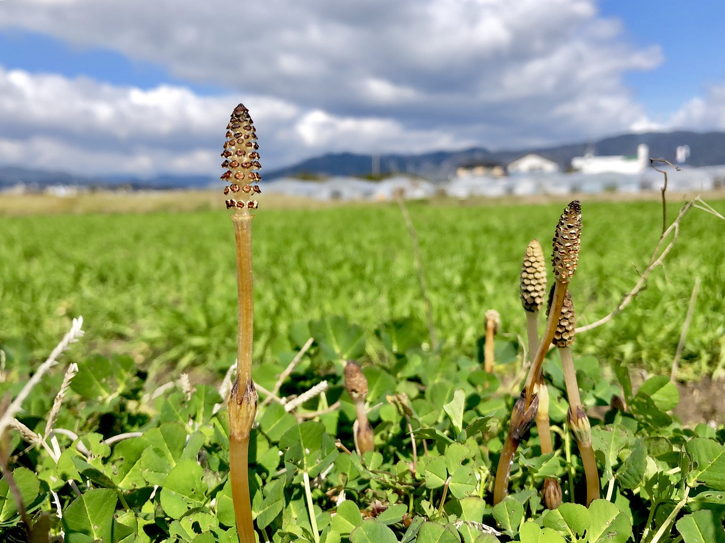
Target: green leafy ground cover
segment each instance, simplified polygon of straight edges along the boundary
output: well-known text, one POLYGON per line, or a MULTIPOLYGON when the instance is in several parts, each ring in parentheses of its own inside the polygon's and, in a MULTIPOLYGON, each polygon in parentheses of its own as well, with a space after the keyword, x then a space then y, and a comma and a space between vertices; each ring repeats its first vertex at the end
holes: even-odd
MULTIPOLYGON (((601 474, 602 498, 585 509, 583 476, 576 449, 565 425, 564 377, 556 355, 546 363, 556 452, 541 456, 535 429, 522 444, 512 466, 511 495, 492 508, 491 488, 513 398, 474 358, 440 356, 421 349, 426 337, 413 322, 402 320, 381 333, 389 362, 363 368, 369 384, 369 417, 375 428, 376 451, 358 456, 351 441, 355 409, 341 382, 342 359, 362 356, 366 345, 360 329, 339 317, 310 322, 301 337, 311 332, 317 341, 281 389, 288 398, 325 379, 330 385, 327 392, 290 413, 274 401, 261 409, 252 435, 250 461, 253 512, 261 541, 443 542, 488 543, 511 541, 526 543, 661 541, 710 542, 725 539, 720 519, 725 507, 725 430, 702 425, 686 430, 668 413, 679 401, 677 389, 666 377, 652 377, 634 393, 626 367, 617 365, 615 383, 602 378, 603 363, 588 355, 576 361, 585 406, 606 405, 613 394, 623 394, 629 412, 609 410, 603 420, 593 420, 592 438, 601 474), (565 502, 557 511, 544 511, 538 488, 546 476, 560 479, 565 502), (303 479, 308 476, 317 530, 313 529, 303 479), (339 408, 326 411, 339 400, 339 408)), ((228 469, 227 409, 214 410, 223 399, 214 386, 198 385, 185 389, 181 381, 155 398, 144 391, 145 374, 129 356, 94 357, 82 362, 45 448, 13 431, 10 445, 15 479, 30 515, 48 512, 55 534, 62 529, 68 542, 172 542, 207 543, 236 541, 228 469)), ((19 420, 41 435, 63 372, 52 373, 33 391, 19 420)), ((24 541, 17 508, 4 479, 0 484, 0 531, 4 541, 24 541)), ((256 379, 264 388, 272 389, 284 365, 271 363, 257 368, 256 379)), ((512 343, 502 342, 497 351, 502 360, 515 351, 512 343)), ((5 384, 13 392, 19 386, 5 384)))
MULTIPOLYGON (((233 360, 236 330, 233 231, 227 214, 211 213, 0 218, 0 345, 24 361, 38 360, 65 331, 75 315, 85 316, 88 339, 76 354, 78 361, 90 354, 131 354, 139 363, 170 362, 177 368, 194 367, 223 373, 233 360)), ((423 309, 408 237, 397 206, 375 206, 303 211, 260 211, 254 221, 256 316, 256 359, 270 361, 291 348, 289 336, 296 322, 338 314, 363 327, 370 347, 365 356, 375 361, 384 356, 373 332, 387 321, 408 316, 422 317, 423 309)), ((526 329, 516 295, 521 258, 529 239, 538 238, 545 246, 552 237, 552 217, 557 217, 561 206, 433 207, 412 204, 409 211, 418 230, 435 323, 446 354, 474 356, 481 335, 485 310, 493 308, 501 312, 504 332, 516 337, 526 329)), ((722 243, 722 223, 695 209, 683 221, 682 234, 663 268, 652 275, 647 288, 617 321, 593 331, 574 349, 612 361, 619 361, 666 373, 675 350, 696 275, 703 280, 681 367, 683 377, 696 378, 725 364, 723 344, 725 300, 721 286, 725 281, 725 247, 722 243)), ((657 203, 584 203, 584 236, 580 270, 572 286, 580 324, 591 323, 612 310, 645 268, 661 230, 661 209, 657 203)), ((718 211, 725 212, 725 203, 711 202, 718 211)), ((679 206, 672 203, 668 212, 672 218, 679 206)))
MULTIPOLYGON (((701 300, 688 339, 685 366, 691 373, 716 367, 722 334, 722 252, 714 219, 694 211, 684 219, 682 238, 668 258, 667 279, 659 270, 634 305, 612 323, 576 339, 575 358, 584 406, 606 408, 613 394, 624 396, 628 411, 608 410, 602 420, 592 419, 592 437, 601 475, 602 499, 584 509, 584 475, 566 423, 563 374, 555 352, 546 364, 555 453, 541 456, 536 429, 522 443, 513 463, 509 498, 492 507, 492 482, 518 384, 505 383, 521 366, 524 319, 518 301, 518 274, 525 245, 533 236, 548 244, 560 207, 436 208, 417 206, 410 211, 419 230, 439 336, 446 340, 440 352, 431 351, 404 228, 394 208, 348 208, 317 213, 259 214, 255 222, 258 346, 254 380, 268 390, 310 336, 315 342, 280 389, 279 397, 291 398, 326 379, 329 390, 291 412, 275 401, 259 409, 250 454, 253 512, 261 541, 495 543, 725 541, 721 518, 725 504, 725 429, 706 426, 685 429, 670 413, 680 399, 676 388, 665 376, 653 376, 637 389, 630 382, 630 368, 638 364, 666 372, 673 355, 695 275, 702 278, 701 300), (361 360, 369 384, 368 411, 375 430, 376 451, 360 456, 354 450, 352 432, 355 409, 341 382, 346 359, 361 360), (502 312, 504 335, 496 342, 497 375, 482 372, 480 357, 483 312, 492 307, 502 312), (557 511, 544 511, 538 489, 546 476, 560 479, 565 502, 557 511)), ((39 438, 10 432, 10 467, 30 518, 49 520, 53 534, 65 533, 65 542, 235 542, 228 472, 228 427, 216 376, 230 365, 235 347, 235 298, 233 249, 228 218, 211 214, 3 219, 3 243, 2 342, 7 353, 0 392, 16 395, 35 363, 61 337, 67 317, 84 314, 86 336, 33 391, 17 418, 39 438), (42 435, 68 361, 80 364, 50 436, 42 435), (183 370, 192 371, 190 387, 180 378, 183 370)), ((583 322, 608 312, 635 280, 632 263, 644 266, 659 233, 659 208, 651 204, 591 205, 584 203, 583 253, 572 289, 583 322)), ((17 506, 5 477, 0 483, 0 537, 9 542, 25 540, 17 506)))

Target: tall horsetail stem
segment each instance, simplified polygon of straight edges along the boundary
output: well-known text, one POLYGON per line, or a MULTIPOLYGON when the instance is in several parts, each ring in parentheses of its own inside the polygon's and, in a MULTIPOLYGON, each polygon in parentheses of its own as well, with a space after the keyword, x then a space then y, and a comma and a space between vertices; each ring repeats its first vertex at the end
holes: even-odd
MULTIPOLYGON (((568 414, 568 423, 577 443, 584 468, 587 485, 587 506, 594 500, 600 498, 600 491, 599 476, 591 440, 591 433, 590 424, 582 404, 571 350, 571 346, 575 340, 576 319, 574 306, 571 294, 567 291, 553 341, 560 354, 570 408, 568 414)), ((549 293, 551 298, 554 293, 549 293)))
POLYGON ((253 217, 249 210, 258 208, 257 202, 250 197, 261 192, 257 183, 262 177, 256 171, 260 169, 257 139, 252 120, 246 107, 240 103, 234 110, 227 128, 222 167, 226 169, 220 179, 230 184, 224 188, 225 196, 233 195, 225 201, 228 209, 234 209, 232 217, 235 233, 237 264, 238 308, 238 340, 237 375, 228 400, 230 471, 230 478, 238 536, 241 543, 255 543, 255 539, 248 480, 248 461, 249 439, 257 409, 258 397, 252 378, 253 312, 252 236, 251 224, 253 217))
POLYGON ((523 436, 534 422, 538 405, 538 398, 534 393, 534 387, 540 380, 541 368, 546 354, 553 338, 559 315, 568 284, 577 269, 582 222, 580 201, 574 200, 564 210, 557 225, 553 241, 552 263, 556 280, 552 310, 543 336, 531 365, 524 390, 514 406, 508 434, 499 461, 494 488, 494 505, 503 500, 508 491, 508 483, 513 456, 523 436), (525 416, 517 415, 517 411, 525 416))

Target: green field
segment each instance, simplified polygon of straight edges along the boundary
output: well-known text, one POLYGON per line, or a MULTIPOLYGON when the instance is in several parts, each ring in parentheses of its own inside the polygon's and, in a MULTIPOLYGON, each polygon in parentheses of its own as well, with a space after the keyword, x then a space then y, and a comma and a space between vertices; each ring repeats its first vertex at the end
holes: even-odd
MULTIPOLYGON (((236 340, 236 293, 233 230, 227 212, 205 212, 0 218, 0 343, 12 358, 40 360, 66 331, 72 317, 83 315, 87 337, 72 353, 78 361, 89 354, 129 353, 139 362, 223 371, 234 360, 236 340)), ((289 338, 294 324, 337 314, 362 327, 368 336, 367 357, 385 356, 373 332, 384 322, 408 316, 424 321, 424 312, 408 235, 397 205, 349 206, 315 210, 260 210, 254 222, 255 317, 256 359, 264 363, 295 347, 289 338)), ((502 333, 512 339, 525 334, 525 319, 518 300, 518 274, 527 241, 538 237, 548 254, 553 230, 563 205, 515 205, 475 207, 413 203, 408 206, 418 233, 436 328, 446 354, 474 357, 483 329, 483 314, 492 307, 502 314, 502 333)), ((695 278, 700 276, 702 284, 681 365, 683 378, 695 378, 725 365, 725 265, 725 223, 695 208, 683 220, 680 238, 664 264, 651 275, 648 287, 615 321, 578 337, 574 350, 611 362, 619 361, 667 374, 676 349, 695 278)), ((592 322, 612 310, 645 268, 662 228, 661 205, 655 202, 583 203, 584 231, 579 269, 571 287, 580 325, 592 322)), ((672 203, 668 211, 672 220, 681 203, 672 203)), ((710 202, 719 212, 725 211, 725 201, 710 202)))

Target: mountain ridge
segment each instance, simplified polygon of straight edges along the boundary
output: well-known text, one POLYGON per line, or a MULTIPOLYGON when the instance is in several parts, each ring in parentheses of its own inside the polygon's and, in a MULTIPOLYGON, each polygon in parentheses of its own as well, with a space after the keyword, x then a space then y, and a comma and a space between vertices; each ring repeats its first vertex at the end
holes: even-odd
MULTIPOLYGON (((688 145, 692 151, 686 165, 699 167, 725 164, 725 132, 713 131, 709 132, 673 131, 622 134, 601 139, 595 142, 583 142, 553 146, 535 146, 519 149, 492 151, 484 147, 477 147, 456 151, 436 151, 418 154, 385 154, 378 157, 380 173, 384 175, 399 173, 419 176, 434 180, 444 180, 454 176, 457 167, 470 162, 483 161, 507 164, 519 157, 531 153, 539 154, 556 162, 565 170, 569 167, 572 158, 583 155, 590 148, 599 156, 636 154, 637 145, 644 143, 650 146, 649 155, 653 158, 664 158, 674 163, 677 146, 688 145)), ((201 175, 162 174, 149 178, 124 174, 110 175, 106 177, 39 170, 0 164, 0 189, 20 184, 41 189, 56 185, 75 185, 93 188, 126 187, 133 189, 187 189, 214 186, 218 181, 217 174, 201 175)), ((306 176, 318 177, 339 176, 363 177, 372 173, 372 155, 344 152, 326 154, 308 159, 295 164, 268 172, 263 170, 263 180, 268 181, 281 177, 306 176)))

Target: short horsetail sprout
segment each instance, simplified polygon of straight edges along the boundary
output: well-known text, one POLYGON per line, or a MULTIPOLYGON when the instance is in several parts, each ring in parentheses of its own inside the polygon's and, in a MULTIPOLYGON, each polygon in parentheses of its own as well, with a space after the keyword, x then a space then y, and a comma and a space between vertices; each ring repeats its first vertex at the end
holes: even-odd
POLYGON ((544 255, 540 243, 534 239, 528 244, 523 261, 520 276, 520 298, 527 317, 527 330, 530 361, 534 357, 538 349, 538 315, 546 295, 546 265, 544 255))
POLYGON ((365 406, 365 402, 368 392, 368 383, 359 365, 353 361, 348 361, 345 367, 344 373, 345 377, 345 386, 356 407, 357 414, 357 418, 354 425, 354 440, 357 452, 360 454, 374 450, 374 431, 368 420, 365 406))
MULTIPOLYGON (((536 384, 534 393, 538 399, 538 408, 536 416, 536 422, 539 434, 541 453, 548 454, 553 452, 553 446, 550 427, 549 412, 549 395, 547 386, 543 381, 536 384)), ((562 494, 560 485, 557 479, 553 478, 547 478, 544 482, 542 492, 544 503, 548 509, 554 509, 560 506, 562 494)))
POLYGON ((486 335, 484 359, 484 368, 486 372, 492 373, 494 366, 494 337, 498 332, 500 325, 500 314, 495 310, 488 310, 485 315, 486 325, 486 335))
POLYGON ((543 501, 546 508, 551 510, 556 509, 562 504, 562 492, 560 484, 558 480, 554 478, 546 478, 543 485, 542 489, 543 501))
POLYGON ((230 452, 230 476, 236 523, 240 543, 255 543, 255 538, 248 482, 248 459, 249 439, 257 409, 257 394, 252 378, 253 306, 252 250, 251 223, 253 216, 249 210, 257 208, 257 202, 248 198, 261 191, 256 184, 261 178, 257 171, 260 167, 257 140, 253 123, 247 109, 240 103, 233 112, 227 128, 222 167, 226 170, 220 179, 231 184, 224 189, 225 196, 231 193, 234 197, 226 200, 227 208, 235 209, 232 216, 235 232, 237 264, 238 306, 238 342, 237 375, 228 400, 230 452))
MULTIPOLYGON (((560 353, 570 407, 568 415, 568 422, 579 448, 587 482, 587 506, 594 500, 600 497, 599 477, 594 452, 592 446, 590 424, 582 405, 570 346, 575 342, 575 312, 571 294, 567 290, 553 341, 560 353)), ((554 295, 551 291, 549 306, 554 295)))
POLYGON ((575 271, 578 258, 581 230, 581 207, 579 201, 574 200, 565 208, 558 222, 553 242, 553 255, 552 262, 556 279, 554 302, 544 334, 533 359, 524 390, 513 411, 509 430, 499 461, 494 489, 494 504, 498 503, 507 495, 510 470, 514 454, 522 437, 534 421, 538 407, 538 397, 534 392, 534 387, 541 382, 541 368, 549 346, 553 338, 561 307, 569 282, 575 271), (533 407, 533 412, 530 417, 514 416, 517 410, 528 415, 533 407))

